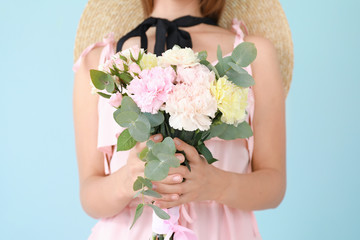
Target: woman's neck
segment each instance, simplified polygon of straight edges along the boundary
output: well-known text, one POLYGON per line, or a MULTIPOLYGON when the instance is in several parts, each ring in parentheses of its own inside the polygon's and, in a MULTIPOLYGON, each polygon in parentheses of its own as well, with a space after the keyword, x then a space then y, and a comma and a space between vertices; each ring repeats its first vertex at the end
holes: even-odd
POLYGON ((200 0, 154 0, 154 9, 152 13, 150 15, 151 17, 164 18, 170 20, 170 21, 183 16, 188 15, 200 17, 202 17, 202 15, 200 9, 200 0))

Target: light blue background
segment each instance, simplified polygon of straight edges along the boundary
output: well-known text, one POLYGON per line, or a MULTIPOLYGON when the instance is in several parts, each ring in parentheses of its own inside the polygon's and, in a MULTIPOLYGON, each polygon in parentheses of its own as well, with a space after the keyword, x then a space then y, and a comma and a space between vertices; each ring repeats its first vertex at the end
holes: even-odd
MULTIPOLYGON (((73 80, 72 65, 73 48, 77 25, 87 0, 69 1, 15 1, 2 2, 0 9, 1 43, 1 85, 0 150, 1 156, 0 179, 0 230, 2 239, 86 239, 96 221, 87 216, 82 210, 79 199, 77 165, 75 155, 72 115, 72 84, 73 80)), ((358 239, 360 191, 359 170, 360 166, 359 127, 360 108, 359 84, 360 3, 354 0, 340 1, 331 0, 325 1, 281 1, 289 21, 293 36, 295 56, 295 65, 293 81, 287 100, 287 171, 288 177, 286 197, 277 209, 256 212, 260 231, 264 239, 293 240, 316 239, 358 239)))

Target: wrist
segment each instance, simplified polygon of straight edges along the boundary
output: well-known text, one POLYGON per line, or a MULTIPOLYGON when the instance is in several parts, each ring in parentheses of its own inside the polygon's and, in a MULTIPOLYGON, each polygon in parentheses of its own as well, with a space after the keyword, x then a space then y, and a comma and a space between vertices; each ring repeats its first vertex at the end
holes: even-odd
POLYGON ((129 179, 131 178, 127 177, 127 165, 124 166, 114 173, 115 183, 115 188, 116 198, 120 200, 122 200, 126 199, 129 201, 131 200, 134 194, 132 185, 134 184, 129 181, 129 179))
POLYGON ((224 193, 225 193, 229 183, 228 179, 229 177, 227 173, 221 169, 218 168, 212 165, 209 165, 209 170, 210 182, 209 186, 211 189, 211 193, 210 200, 213 200, 221 204, 224 193))

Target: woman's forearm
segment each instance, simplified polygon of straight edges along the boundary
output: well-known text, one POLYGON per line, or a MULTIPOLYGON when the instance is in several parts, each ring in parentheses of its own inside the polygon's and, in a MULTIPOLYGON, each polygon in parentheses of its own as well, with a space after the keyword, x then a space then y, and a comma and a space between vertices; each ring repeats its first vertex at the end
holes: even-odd
POLYGON ((80 189, 80 197, 83 208, 87 214, 94 218, 112 217, 118 213, 131 201, 132 197, 131 192, 126 187, 126 181, 125 177, 126 167, 124 166, 117 171, 110 175, 104 176, 93 176, 89 177, 81 184, 80 189))
POLYGON ((260 210, 272 208, 276 208, 281 202, 284 196, 286 187, 286 177, 278 171, 273 169, 262 169, 250 173, 242 174, 224 171, 211 165, 212 176, 215 176, 213 185, 218 189, 218 194, 215 198, 215 200, 227 206, 244 210, 260 210))

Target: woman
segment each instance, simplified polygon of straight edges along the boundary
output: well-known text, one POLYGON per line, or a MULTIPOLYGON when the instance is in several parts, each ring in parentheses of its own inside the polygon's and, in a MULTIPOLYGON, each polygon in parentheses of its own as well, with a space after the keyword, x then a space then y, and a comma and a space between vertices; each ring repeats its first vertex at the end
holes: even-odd
MULTIPOLYGON (((217 26, 206 24, 199 24, 185 29, 191 34, 192 47, 195 52, 207 50, 209 62, 216 62, 216 50, 219 43, 224 53, 231 53, 235 43, 246 41, 254 43, 258 51, 257 57, 249 69, 256 82, 252 89, 256 104, 253 112, 253 119, 250 119, 254 134, 254 145, 252 154, 248 154, 249 144, 245 139, 229 141, 210 140, 205 143, 220 162, 210 165, 200 157, 196 150, 179 139, 175 139, 177 149, 185 152, 193 171, 189 172, 184 166, 170 170, 169 176, 163 181, 154 183, 155 190, 162 195, 162 199, 156 199, 156 204, 162 208, 167 208, 183 205, 181 224, 193 230, 199 239, 261 239, 252 210, 275 208, 281 203, 285 193, 286 176, 285 94, 276 50, 273 44, 265 38, 248 35, 244 37, 239 26, 233 26, 238 30, 237 34, 217 26)), ((143 175, 144 165, 136 156, 146 144, 141 143, 128 152, 116 152, 112 143, 107 150, 102 149, 98 142, 98 128, 110 123, 103 120, 98 97, 90 94, 89 77, 89 69, 97 69, 104 47, 94 48, 84 57, 75 75, 74 88, 74 120, 80 184, 80 195, 82 206, 89 216, 102 219, 94 228, 90 239, 148 239, 151 233, 151 209, 145 209, 143 215, 130 231, 129 229, 136 206, 132 186, 137 176, 143 175), (109 170, 104 165, 104 159, 111 165, 109 170), (108 171, 112 174, 104 174, 108 171)), ((175 0, 155 0, 152 7, 151 1, 143 1, 150 16, 172 20, 187 15, 204 18, 204 8, 201 4, 215 4, 211 17, 215 18, 219 17, 225 1, 175 0)), ((148 51, 153 53, 156 40, 154 27, 147 30, 148 51)), ((134 37, 127 40, 121 48, 125 49, 140 44, 140 37, 134 37)), ((151 138, 156 142, 162 141, 162 135, 156 135, 151 138)), ((178 158, 183 161, 185 155, 177 154, 178 158)))

